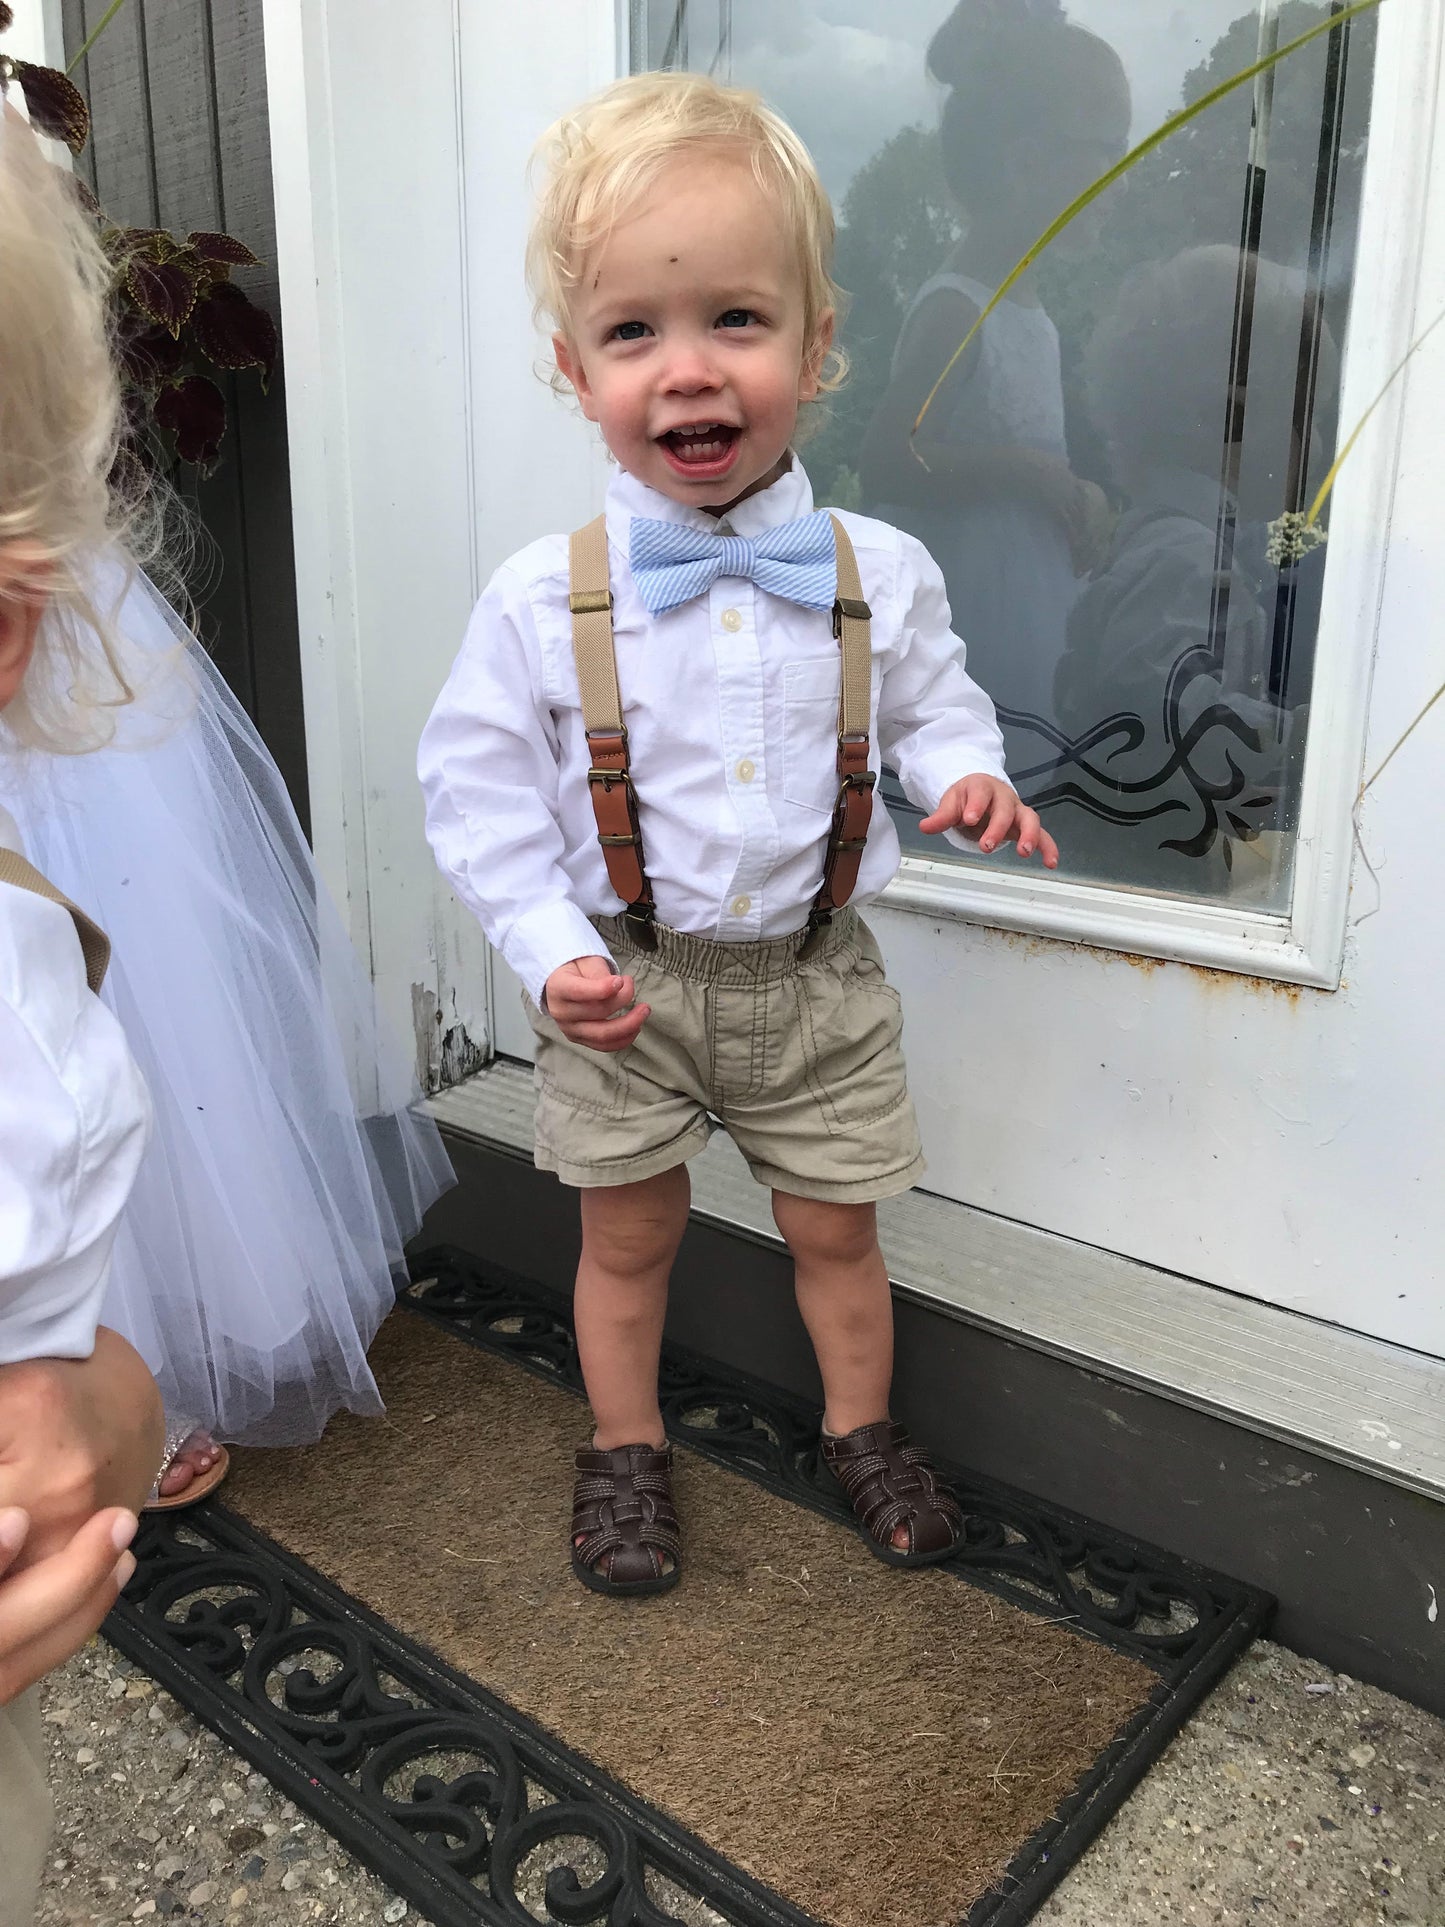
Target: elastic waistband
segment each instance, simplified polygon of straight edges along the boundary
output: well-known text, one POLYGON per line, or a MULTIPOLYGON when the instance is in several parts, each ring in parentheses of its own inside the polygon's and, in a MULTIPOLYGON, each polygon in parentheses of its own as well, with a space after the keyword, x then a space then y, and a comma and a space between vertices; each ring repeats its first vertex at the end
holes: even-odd
POLYGON ((782 938, 751 942, 729 942, 677 931, 655 923, 656 950, 644 951, 622 918, 600 916, 590 919, 614 954, 652 958, 670 972, 687 980, 731 988, 787 979, 802 969, 814 967, 853 940, 857 924, 857 910, 848 905, 833 915, 822 944, 804 964, 798 956, 803 930, 782 938))

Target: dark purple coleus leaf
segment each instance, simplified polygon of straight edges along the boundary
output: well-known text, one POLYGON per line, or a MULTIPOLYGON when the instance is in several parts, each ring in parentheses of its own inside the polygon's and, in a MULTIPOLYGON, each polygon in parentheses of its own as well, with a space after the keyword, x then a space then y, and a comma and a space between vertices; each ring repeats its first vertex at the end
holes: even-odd
POLYGON ((78 174, 66 167, 59 170, 67 187, 79 203, 84 212, 93 217, 103 218, 103 209, 87 182, 78 174))
POLYGON ((219 232, 197 231, 188 235, 188 245, 203 262, 216 265, 249 267, 259 265, 259 260, 245 244, 232 236, 219 232))
POLYGON ((207 471, 214 467, 226 427, 226 406, 220 390, 206 377, 193 375, 163 390, 156 399, 153 414, 158 426, 174 436, 178 457, 207 471))
POLYGON ((125 276, 125 289, 134 305, 152 322, 176 336, 196 307, 197 289, 195 276, 179 263, 155 263, 135 255, 128 263, 125 276))
POLYGON ((32 124, 45 135, 65 143, 73 154, 78 154, 84 146, 90 130, 90 113, 84 97, 66 75, 57 70, 22 61, 13 61, 10 70, 22 91, 32 124))
POLYGON ((122 340, 120 357, 124 371, 130 381, 141 387, 154 388, 172 380, 179 375, 185 359, 185 350, 167 328, 152 325, 135 331, 122 340))
POLYGON ((193 323, 195 340, 207 357, 221 369, 238 370, 255 367, 261 370, 263 387, 268 386, 280 351, 277 333, 272 317, 228 281, 213 286, 195 308, 193 323))

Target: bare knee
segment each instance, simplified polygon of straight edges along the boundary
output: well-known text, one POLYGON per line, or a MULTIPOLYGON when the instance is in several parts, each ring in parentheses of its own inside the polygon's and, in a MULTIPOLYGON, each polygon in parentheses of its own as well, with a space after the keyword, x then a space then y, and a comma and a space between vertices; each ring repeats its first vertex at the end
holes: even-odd
POLYGON ((854 1204, 805 1199, 786 1192, 773 1192, 773 1217, 797 1265, 834 1269, 866 1263, 878 1250, 876 1207, 872 1204, 854 1204))
POLYGON ((689 1201, 689 1191, 685 1167, 639 1184, 584 1191, 582 1195, 583 1258, 614 1276, 637 1277, 670 1267, 686 1223, 689 1201))

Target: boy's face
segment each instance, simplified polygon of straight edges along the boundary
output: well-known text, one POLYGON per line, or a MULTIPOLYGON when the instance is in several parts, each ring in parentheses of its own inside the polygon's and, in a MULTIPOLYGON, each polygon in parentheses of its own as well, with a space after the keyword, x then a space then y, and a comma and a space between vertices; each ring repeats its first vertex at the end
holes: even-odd
POLYGON ((805 344, 802 274, 789 246, 781 211, 756 181, 745 158, 720 153, 671 165, 636 212, 616 226, 586 265, 573 307, 570 337, 554 336, 556 360, 621 467, 676 502, 721 512, 782 474, 800 403, 818 394, 818 369, 831 337, 832 315, 823 316, 815 341, 805 344))

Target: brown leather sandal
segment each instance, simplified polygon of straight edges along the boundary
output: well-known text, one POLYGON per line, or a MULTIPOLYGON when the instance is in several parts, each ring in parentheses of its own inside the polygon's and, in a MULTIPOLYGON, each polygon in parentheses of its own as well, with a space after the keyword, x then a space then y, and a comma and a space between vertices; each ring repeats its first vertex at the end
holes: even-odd
POLYGON ((870 1552, 888 1565, 910 1567, 937 1563, 951 1556, 963 1539, 963 1514, 955 1497, 941 1484, 925 1450, 911 1443, 905 1427, 888 1419, 837 1437, 822 1435, 821 1456, 845 1492, 870 1552), (893 1546, 892 1535, 902 1525, 909 1531, 909 1545, 906 1551, 893 1546))
POLYGON ((571 1568, 584 1585, 597 1592, 617 1596, 655 1595, 676 1585, 681 1575, 681 1536, 670 1483, 674 1456, 670 1445, 660 1450, 640 1443, 604 1451, 586 1447, 577 1449, 571 1546, 571 1568))

